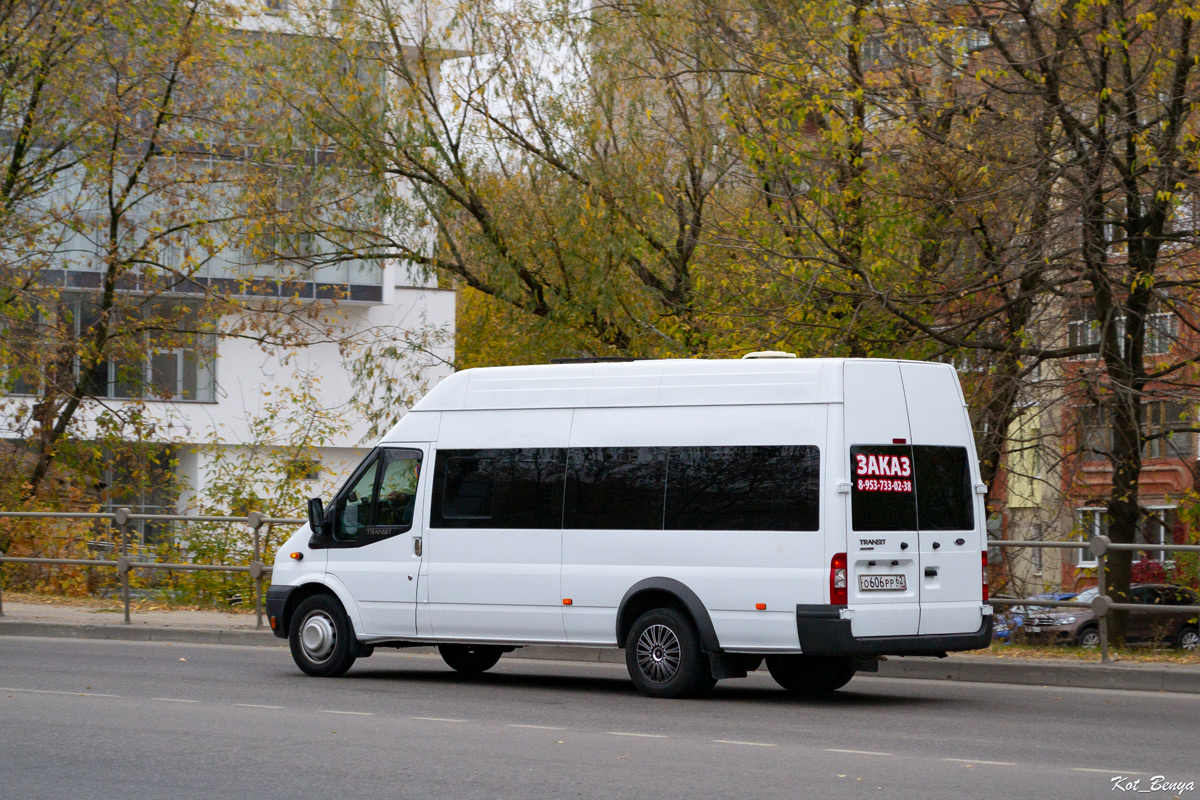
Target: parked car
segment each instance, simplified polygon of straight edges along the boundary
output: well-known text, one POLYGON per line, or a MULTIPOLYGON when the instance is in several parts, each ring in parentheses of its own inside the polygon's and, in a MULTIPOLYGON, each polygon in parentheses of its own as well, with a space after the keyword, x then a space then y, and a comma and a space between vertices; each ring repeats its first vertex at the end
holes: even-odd
POLYGON ((1045 614, 1051 611, 1052 607, 1038 606, 1035 601, 1048 600, 1073 600, 1076 596, 1076 592, 1050 592, 1033 595, 1024 599, 1021 604, 1008 605, 996 612, 993 628, 993 638, 1007 644, 1022 637, 1025 620, 1030 614, 1045 614))
MULTIPOLYGON (((1134 584, 1131 588, 1131 603, 1157 607, 1153 610, 1129 612, 1126 640, 1128 644, 1167 643, 1194 652, 1200 645, 1200 632, 1197 613, 1192 611, 1159 611, 1162 607, 1193 605, 1200 605, 1200 596, 1190 588, 1166 584, 1134 584)), ((1097 647, 1100 641, 1098 620, 1090 608, 1065 608, 1039 612, 1025 616, 1023 632, 1029 642, 1038 643, 1072 644, 1087 648, 1097 647)), ((1089 603, 1097 596, 1097 589, 1091 588, 1079 593, 1073 600, 1089 603)))

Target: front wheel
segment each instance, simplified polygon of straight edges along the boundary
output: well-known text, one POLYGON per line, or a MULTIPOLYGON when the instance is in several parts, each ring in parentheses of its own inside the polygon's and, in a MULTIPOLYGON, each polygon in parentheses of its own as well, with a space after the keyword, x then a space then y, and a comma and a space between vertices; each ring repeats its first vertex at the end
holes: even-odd
POLYGON ((294 661, 305 674, 320 677, 336 677, 345 673, 355 662, 352 627, 339 601, 330 595, 318 594, 303 600, 292 615, 289 633, 289 645, 294 661))
POLYGON ((773 655, 766 658, 768 669, 773 679, 781 686, 792 694, 807 696, 829 693, 841 688, 854 677, 856 671, 851 658, 824 656, 784 655, 773 655))
POLYGON ((439 651, 446 664, 456 671, 468 675, 478 675, 490 669, 499 661, 503 652, 500 646, 444 644, 439 646, 439 651))
POLYGON ((1200 631, 1195 627, 1185 627, 1179 634, 1177 638, 1176 643, 1179 649, 1191 652, 1196 652, 1200 647, 1200 631))
POLYGON ((645 695, 660 698, 673 698, 699 695, 715 686, 707 659, 701 649, 699 637, 691 620, 681 611, 671 608, 649 610, 639 617, 632 627, 626 641, 626 658, 628 671, 636 687, 645 695))
POLYGON ((1088 649, 1094 649, 1100 646, 1100 637, 1099 630, 1094 627, 1087 627, 1078 633, 1077 638, 1077 643, 1081 648, 1088 649))

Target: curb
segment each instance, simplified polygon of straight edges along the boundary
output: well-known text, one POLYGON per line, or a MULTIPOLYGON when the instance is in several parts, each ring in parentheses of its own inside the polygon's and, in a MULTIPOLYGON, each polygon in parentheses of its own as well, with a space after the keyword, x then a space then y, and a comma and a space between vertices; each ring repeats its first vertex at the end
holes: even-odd
POLYGON ((86 639, 209 644, 224 644, 262 646, 287 646, 284 641, 276 638, 269 630, 237 630, 130 626, 106 624, 101 625, 0 621, 0 636, 17 636, 86 639))
MULTIPOLYGON (((1200 694, 1200 668, 1187 666, 1175 667, 1088 664, 1046 663, 981 658, 947 659, 908 657, 880 662, 878 673, 859 673, 863 677, 871 677, 994 683, 1018 685, 1200 694)), ((0 636, 15 636, 281 647, 287 644, 267 630, 243 630, 51 623, 0 620, 0 636)), ((533 645, 521 648, 505 656, 511 658, 610 664, 625 664, 624 651, 614 648, 607 648, 533 645)))
POLYGON ((1188 667, 1172 668, 1089 663, 1085 664, 1041 663, 1034 661, 1011 662, 981 658, 969 660, 908 658, 885 661, 880 664, 879 677, 926 679, 1039 686, 1200 694, 1200 669, 1188 667))

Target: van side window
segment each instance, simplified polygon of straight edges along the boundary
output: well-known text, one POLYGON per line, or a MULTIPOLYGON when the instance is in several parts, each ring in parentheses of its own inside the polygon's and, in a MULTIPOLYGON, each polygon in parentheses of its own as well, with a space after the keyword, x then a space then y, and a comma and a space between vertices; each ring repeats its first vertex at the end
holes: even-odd
POLYGON ((384 450, 382 458, 382 474, 380 478, 376 514, 373 524, 376 526, 402 528, 406 530, 412 526, 420 467, 420 452, 405 450, 384 450))
POLYGON ((439 451, 436 459, 431 527, 650 530, 819 530, 820 451, 813 445, 780 446, 542 448, 439 451))
POLYGON ((345 542, 357 541, 361 533, 371 524, 371 513, 374 490, 380 460, 377 454, 352 486, 347 494, 340 500, 337 515, 336 539, 345 542))
POLYGON ((810 446, 748 446, 671 448, 667 484, 665 528, 669 530, 780 530, 815 531, 819 529, 819 448, 810 446))
POLYGON ((436 458, 430 527, 485 528, 560 528, 562 523, 562 500, 566 453, 565 448, 522 448, 514 449, 439 450, 436 458))
POLYGON ((567 482, 567 510, 564 522, 565 528, 586 529, 661 530, 663 526, 666 482, 667 449, 646 447, 602 447, 598 448, 572 448, 568 459, 567 482))
POLYGON ((422 455, 420 451, 405 449, 383 449, 372 454, 348 490, 336 500, 334 541, 341 547, 363 545, 407 531, 411 528, 422 455))

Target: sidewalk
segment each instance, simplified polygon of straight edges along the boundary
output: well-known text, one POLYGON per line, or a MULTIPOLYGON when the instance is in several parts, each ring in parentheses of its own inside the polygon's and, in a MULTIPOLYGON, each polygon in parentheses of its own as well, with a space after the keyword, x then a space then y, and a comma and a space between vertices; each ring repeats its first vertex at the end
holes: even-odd
MULTIPOLYGON (((0 635, 173 642, 177 643, 226 644, 285 647, 287 642, 272 635, 268 628, 256 629, 255 615, 205 611, 162 610, 132 612, 130 625, 124 625, 122 612, 89 608, 4 601, 0 627, 0 635)), ((980 655, 952 655, 947 658, 893 658, 880 664, 879 677, 1002 683, 1024 685, 1152 691, 1200 694, 1200 665, 1122 662, 1113 664, 1085 663, 1064 659, 1029 659, 999 658, 980 655)), ((611 663, 624 663, 624 650, 575 647, 533 646, 522 648, 507 657, 611 663)))

